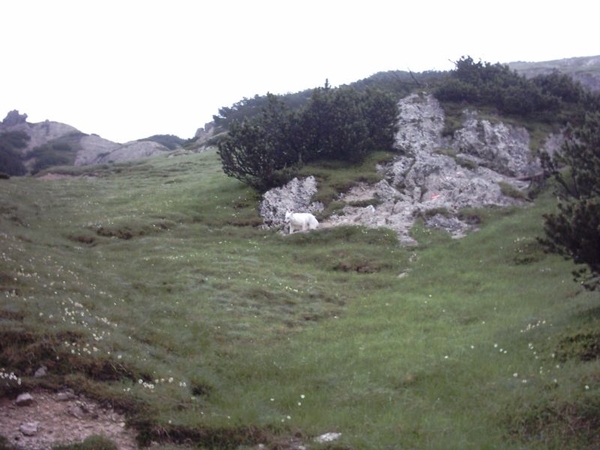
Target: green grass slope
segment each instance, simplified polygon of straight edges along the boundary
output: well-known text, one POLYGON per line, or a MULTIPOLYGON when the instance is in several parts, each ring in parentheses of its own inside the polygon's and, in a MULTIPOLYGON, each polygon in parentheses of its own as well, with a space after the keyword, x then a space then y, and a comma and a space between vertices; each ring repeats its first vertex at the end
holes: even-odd
POLYGON ((600 312, 597 293, 587 293, 571 281, 569 262, 542 253, 534 238, 542 233, 542 213, 554 205, 550 195, 522 209, 471 211, 482 218, 481 230, 459 240, 417 226, 418 248, 401 248, 391 231, 344 227, 288 236, 258 228, 257 197, 244 185, 223 175, 215 152, 169 158, 160 157, 136 163, 81 169, 76 176, 61 179, 15 178, 0 180, 0 395, 12 396, 35 385, 51 389, 67 386, 126 411, 142 445, 157 440, 166 449, 185 443, 200 448, 285 448, 293 438, 316 448, 360 449, 425 448, 429 449, 592 448, 600 444, 600 365, 595 348, 600 312), (342 433, 334 444, 316 444, 313 438, 327 432, 342 433), (41 364, 49 367, 46 378, 32 377, 41 364))

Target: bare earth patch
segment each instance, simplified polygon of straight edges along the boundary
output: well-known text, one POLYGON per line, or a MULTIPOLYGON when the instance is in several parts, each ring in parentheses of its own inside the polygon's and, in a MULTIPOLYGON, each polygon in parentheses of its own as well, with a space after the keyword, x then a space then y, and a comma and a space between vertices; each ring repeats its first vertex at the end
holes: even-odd
POLYGON ((50 449, 52 445, 80 442, 93 435, 102 435, 114 442, 120 450, 133 450, 138 448, 135 438, 135 433, 125 427, 125 417, 110 408, 106 408, 81 396, 75 395, 71 392, 52 393, 40 390, 31 393, 33 400, 31 404, 24 406, 17 406, 14 399, 0 398, 0 434, 6 438, 10 444, 21 450, 42 450, 50 449))

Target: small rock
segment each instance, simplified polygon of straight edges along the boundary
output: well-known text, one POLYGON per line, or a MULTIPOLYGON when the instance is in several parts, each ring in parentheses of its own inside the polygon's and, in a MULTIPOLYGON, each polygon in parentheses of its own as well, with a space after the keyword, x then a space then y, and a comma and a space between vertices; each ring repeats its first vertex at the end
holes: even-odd
POLYGON ((32 395, 28 393, 23 393, 25 394, 20 394, 17 398, 15 402, 17 406, 27 406, 31 405, 34 401, 34 399, 32 395))
POLYGON ((340 438, 342 434, 340 433, 333 432, 329 432, 315 438, 315 442, 319 443, 323 443, 332 442, 340 438))
POLYGON ((25 422, 20 425, 19 429, 23 435, 28 436, 34 436, 37 434, 38 430, 38 422, 25 422))
POLYGON ((83 412, 87 414, 92 412, 93 408, 89 406, 86 402, 81 401, 77 401, 76 404, 80 407, 83 412))
POLYGON ((34 375, 34 377, 43 377, 47 374, 47 370, 48 370, 46 366, 42 366, 38 369, 37 369, 34 375))
POLYGON ((71 389, 67 389, 63 391, 58 393, 54 396, 54 397, 56 401, 68 401, 73 399, 76 397, 74 391, 71 389))
POLYGON ((74 406, 69 407, 68 412, 71 415, 75 417, 80 420, 84 418, 85 414, 81 407, 77 405, 72 405, 74 406))

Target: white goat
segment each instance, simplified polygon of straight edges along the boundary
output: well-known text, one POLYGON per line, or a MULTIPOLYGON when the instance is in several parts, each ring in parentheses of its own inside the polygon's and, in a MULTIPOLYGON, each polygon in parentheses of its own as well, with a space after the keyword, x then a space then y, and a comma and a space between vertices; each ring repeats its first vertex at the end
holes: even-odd
POLYGON ((293 234, 294 230, 299 230, 303 231, 316 229, 319 225, 319 224, 315 216, 309 213, 294 213, 290 211, 287 211, 285 217, 285 223, 289 225, 289 234, 293 234))

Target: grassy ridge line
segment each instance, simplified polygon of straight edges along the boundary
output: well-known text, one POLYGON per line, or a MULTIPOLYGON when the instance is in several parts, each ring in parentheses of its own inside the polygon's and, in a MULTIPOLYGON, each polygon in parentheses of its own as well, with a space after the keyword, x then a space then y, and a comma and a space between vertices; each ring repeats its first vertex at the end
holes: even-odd
POLYGON ((597 363, 559 363, 552 357, 562 332, 590 320, 587 312, 598 300, 571 283, 568 263, 539 253, 533 237, 541 231, 541 213, 551 204, 548 200, 526 210, 485 211, 482 230, 458 241, 425 229, 414 230, 421 246, 410 250, 399 248, 390 232, 357 228, 324 229, 308 235, 282 236, 250 226, 258 222, 255 196, 240 184, 223 176, 214 155, 204 154, 111 167, 99 177, 57 180, 11 179, 0 190, 3 291, 0 325, 13 338, 29 331, 54 343, 50 350, 37 342, 2 341, 1 366, 20 375, 27 382, 43 356, 58 386, 64 382, 138 411, 133 422, 186 437, 196 430, 230 430, 224 439, 239 443, 255 429, 282 435, 299 431, 306 437, 336 430, 343 433, 341 444, 354 448, 394 447, 453 448, 506 448, 512 434, 542 448, 573 440, 561 421, 544 424, 545 440, 539 440, 540 431, 530 426, 530 412, 550 404, 575 405, 598 398, 597 363), (358 273, 358 267, 369 267, 372 273, 358 273))

